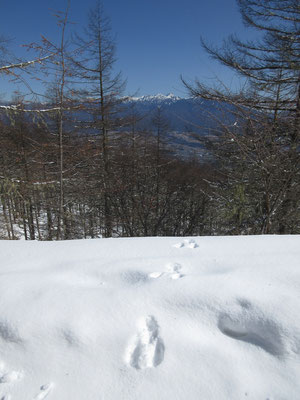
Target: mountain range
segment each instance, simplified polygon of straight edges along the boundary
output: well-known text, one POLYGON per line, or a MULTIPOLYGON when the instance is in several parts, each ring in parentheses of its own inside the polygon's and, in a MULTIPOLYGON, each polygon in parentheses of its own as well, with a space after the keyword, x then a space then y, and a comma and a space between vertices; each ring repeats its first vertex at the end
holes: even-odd
MULTIPOLYGON (((147 95, 139 97, 124 97, 122 114, 129 115, 133 112, 138 118, 138 127, 148 129, 153 127, 153 119, 160 109, 160 114, 168 126, 166 133, 166 139, 172 147, 176 147, 176 151, 185 155, 192 153, 204 154, 204 150, 198 139, 202 136, 207 135, 212 127, 216 125, 215 118, 220 111, 215 103, 206 100, 191 98, 181 98, 171 93, 166 95, 161 94, 153 95, 147 95)), ((85 120, 87 117, 83 110, 76 115, 85 120)), ((11 105, 1 105, 0 109, 13 108, 16 106, 11 105)), ((37 108, 48 108, 44 105, 39 105, 37 108)), ((31 105, 28 105, 29 108, 36 108, 31 105)))
POLYGON ((204 148, 199 139, 199 138, 209 134, 211 128, 215 127, 220 110, 214 102, 200 99, 190 98, 181 98, 171 93, 167 95, 160 94, 148 96, 126 98, 125 103, 125 108, 126 112, 130 112, 130 110, 141 118, 139 124, 142 127, 148 128, 153 126, 153 121, 158 109, 163 120, 167 122, 168 129, 165 134, 165 138, 172 148, 176 148, 176 152, 182 156, 188 156, 192 154, 202 158, 207 156, 204 148))
POLYGON ((161 113, 165 120, 167 120, 171 130, 179 132, 190 132, 192 131, 200 134, 204 134, 203 126, 208 127, 214 125, 211 116, 216 114, 217 110, 213 102, 191 98, 181 98, 171 93, 167 95, 159 94, 153 96, 131 97, 127 98, 126 102, 129 106, 133 106, 136 112, 142 116, 144 116, 144 122, 149 125, 149 120, 151 120, 157 109, 161 109, 161 113))

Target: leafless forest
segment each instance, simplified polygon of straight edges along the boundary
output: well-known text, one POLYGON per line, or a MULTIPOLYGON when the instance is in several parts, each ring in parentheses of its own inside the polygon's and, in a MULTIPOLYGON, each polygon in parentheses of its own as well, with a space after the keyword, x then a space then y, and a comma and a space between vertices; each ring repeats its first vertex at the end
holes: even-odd
POLYGON ((160 108, 155 112, 148 126, 142 125, 143 117, 133 107, 124 109, 126 98, 124 94, 125 84, 121 74, 114 74, 116 49, 109 21, 100 2, 90 13, 89 22, 84 35, 69 35, 68 9, 56 14, 61 41, 53 43, 44 37, 42 42, 29 45, 36 55, 31 61, 7 59, 7 44, 4 37, 1 41, 0 75, 8 75, 16 82, 27 82, 35 75, 45 82, 45 93, 29 101, 19 92, 13 100, 13 105, 3 104, 0 109, 0 235, 2 239, 51 240, 104 237, 254 234, 300 234, 300 168, 299 145, 300 120, 300 0, 238 0, 241 16, 246 24, 260 32, 259 40, 243 42, 233 35, 219 46, 209 45, 209 38, 203 38, 202 44, 211 57, 235 72, 242 82, 239 90, 232 91, 220 82, 208 87, 200 81, 189 82, 182 76, 182 84, 191 96, 213 102, 219 110, 213 128, 209 127, 205 135, 198 137, 208 154, 207 158, 180 156, 175 150, 174 145, 166 140, 169 124, 160 108))

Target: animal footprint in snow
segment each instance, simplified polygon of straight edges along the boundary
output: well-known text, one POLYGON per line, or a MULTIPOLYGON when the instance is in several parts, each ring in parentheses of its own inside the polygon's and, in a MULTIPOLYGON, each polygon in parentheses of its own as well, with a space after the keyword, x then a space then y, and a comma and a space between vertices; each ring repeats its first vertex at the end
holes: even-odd
POLYGON ((184 275, 180 273, 180 272, 182 268, 180 264, 176 263, 171 263, 167 265, 167 272, 153 272, 149 274, 149 277, 153 279, 155 279, 159 278, 163 276, 167 276, 174 280, 183 277, 184 275))
POLYGON ((182 242, 176 244, 175 244, 172 246, 176 248, 180 248, 184 247, 184 243, 182 242))
POLYGON ((42 385, 40 388, 40 393, 37 394, 35 398, 34 396, 34 400, 42 400, 46 398, 49 394, 51 391, 53 387, 53 383, 47 383, 49 384, 42 385))
POLYGON ((140 321, 138 333, 128 347, 125 358, 126 363, 136 369, 142 369, 156 367, 163 361, 164 357, 164 344, 159 334, 159 327, 156 320, 153 316, 148 316, 140 321))
POLYGON ((162 272, 153 272, 149 274, 149 277, 153 279, 156 279, 160 277, 165 273, 162 272))
POLYGON ((173 247, 180 248, 186 247, 187 248, 195 248, 199 247, 197 243, 196 243, 194 239, 186 239, 182 242, 178 243, 174 245, 173 246, 173 247))
POLYGON ((0 384, 8 383, 12 383, 13 382, 21 379, 23 375, 22 372, 18 371, 8 371, 5 367, 3 363, 1 363, 0 366, 0 384))
POLYGON ((186 240, 184 241, 185 247, 190 248, 195 248, 199 247, 197 243, 196 244, 195 240, 191 239, 186 240))
POLYGON ((180 278, 184 276, 181 272, 182 266, 180 264, 176 263, 171 263, 167 265, 167 267, 169 271, 170 278, 175 280, 180 278))

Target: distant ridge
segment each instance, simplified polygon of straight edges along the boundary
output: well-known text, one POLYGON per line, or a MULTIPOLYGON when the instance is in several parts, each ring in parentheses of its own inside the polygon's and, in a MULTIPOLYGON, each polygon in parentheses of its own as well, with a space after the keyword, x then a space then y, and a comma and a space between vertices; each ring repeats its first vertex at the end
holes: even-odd
POLYGON ((134 105, 135 109, 135 112, 145 116, 144 121, 147 126, 153 117, 156 108, 160 108, 163 116, 168 120, 171 130, 179 132, 189 132, 191 131, 201 135, 205 134, 204 126, 208 127, 214 125, 213 117, 217 112, 217 108, 214 103, 206 100, 191 98, 183 98, 170 93, 166 95, 160 93, 156 95, 146 95, 139 97, 129 97, 125 100, 125 104, 134 105))
POLYGON ((158 93, 160 94, 154 95, 146 95, 139 97, 130 97, 129 96, 128 101, 139 101, 143 102, 143 101, 160 103, 163 102, 169 102, 169 103, 178 101, 182 99, 182 98, 177 96, 172 93, 165 95, 158 93))
MULTIPOLYGON (((136 113, 139 117, 138 128, 149 130, 155 130, 152 121, 157 110, 160 109, 162 116, 168 123, 169 128, 166 134, 166 138, 171 147, 177 148, 176 152, 185 156, 196 151, 204 156, 204 150, 198 138, 208 135, 208 128, 215 125, 215 117, 218 113, 218 109, 214 103, 205 100, 192 98, 185 98, 177 96, 172 93, 164 94, 159 93, 155 95, 149 95, 126 97, 123 98, 123 105, 121 114, 125 116, 132 112, 136 113)), ((16 110, 20 107, 13 104, 9 103, 0 105, 0 110, 3 118, 7 120, 5 109, 16 110)), ((46 103, 26 104, 26 109, 40 109, 40 111, 48 108, 46 103)), ((90 118, 83 109, 80 111, 75 111, 75 116, 78 122, 80 120, 86 121, 90 118)))

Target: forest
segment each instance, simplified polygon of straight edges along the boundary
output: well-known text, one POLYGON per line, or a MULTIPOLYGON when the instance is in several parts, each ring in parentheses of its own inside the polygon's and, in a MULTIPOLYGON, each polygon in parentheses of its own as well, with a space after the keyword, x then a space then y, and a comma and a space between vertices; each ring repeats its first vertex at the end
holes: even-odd
POLYGON ((161 109, 155 110, 147 127, 143 122, 144 117, 133 108, 126 107, 125 82, 121 74, 115 74, 116 45, 110 23, 100 2, 89 13, 89 23, 83 36, 78 34, 68 35, 70 0, 66 10, 56 15, 61 40, 55 44, 43 36, 41 43, 32 43, 28 46, 37 56, 31 60, 6 61, 6 39, 2 39, 0 45, 0 75, 11 76, 13 82, 26 82, 26 74, 36 75, 46 83, 44 96, 28 101, 19 92, 10 104, 0 106, 0 239, 53 240, 106 237, 279 234, 300 234, 300 158, 299 153, 300 115, 300 5, 298 0, 237 0, 241 16, 245 24, 259 32, 259 39, 244 41, 233 35, 217 45, 208 43, 209 38, 202 38, 202 45, 211 58, 235 72, 243 84, 234 92, 219 81, 209 87, 199 80, 189 81, 183 76, 181 81, 189 96, 213 102, 219 111, 216 115, 211 115, 215 125, 200 128, 207 133, 197 138, 210 156, 203 159, 196 155, 181 157, 166 137, 170 126, 161 109))

